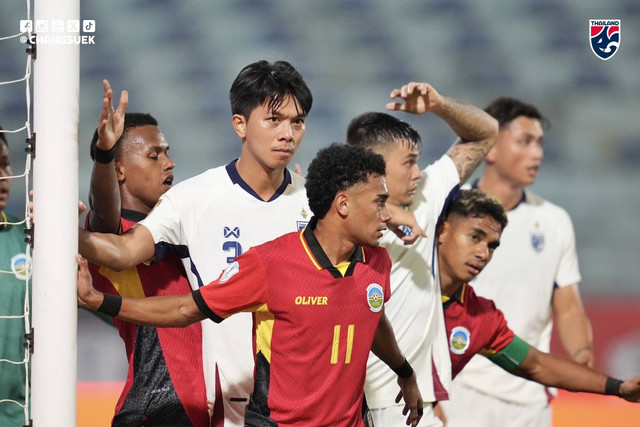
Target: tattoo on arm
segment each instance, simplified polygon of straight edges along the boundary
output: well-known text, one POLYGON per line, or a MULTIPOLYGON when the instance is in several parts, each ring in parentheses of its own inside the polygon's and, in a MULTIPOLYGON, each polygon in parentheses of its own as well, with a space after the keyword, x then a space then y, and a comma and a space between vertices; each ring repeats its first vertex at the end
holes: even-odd
POLYGON ((448 150, 447 154, 451 157, 455 164, 459 175, 461 184, 467 181, 484 159, 488 151, 486 141, 480 141, 466 142, 459 140, 448 150))

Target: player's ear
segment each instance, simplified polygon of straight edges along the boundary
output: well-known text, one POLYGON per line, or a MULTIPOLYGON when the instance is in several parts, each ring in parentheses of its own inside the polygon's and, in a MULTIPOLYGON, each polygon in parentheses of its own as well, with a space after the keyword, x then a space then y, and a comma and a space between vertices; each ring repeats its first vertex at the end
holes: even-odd
POLYGON ((234 114, 232 117, 232 124, 235 131, 239 138, 243 139, 243 141, 246 137, 246 127, 247 121, 243 115, 239 114, 234 114))
POLYGON ((344 192, 339 192, 334 199, 334 204, 335 208, 340 216, 344 217, 348 216, 349 212, 349 202, 347 194, 344 192))
POLYGON ((124 182, 126 178, 125 169, 126 169, 124 165, 120 162, 115 160, 114 165, 115 168, 117 181, 120 183, 124 182))
POLYGON ((449 222, 448 221, 444 221, 438 225, 436 232, 437 240, 437 244, 440 246, 446 237, 449 231, 451 226, 449 222))

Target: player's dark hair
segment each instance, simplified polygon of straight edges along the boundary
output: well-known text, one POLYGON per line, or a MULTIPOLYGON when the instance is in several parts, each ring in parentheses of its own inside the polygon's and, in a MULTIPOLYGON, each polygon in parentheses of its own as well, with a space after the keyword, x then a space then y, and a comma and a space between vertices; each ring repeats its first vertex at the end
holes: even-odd
POLYGON ((484 110, 498 121, 500 128, 508 124, 519 116, 523 116, 540 121, 541 125, 546 129, 550 127, 550 122, 534 105, 525 103, 517 99, 508 97, 501 97, 492 101, 484 110))
POLYGON ((422 143, 419 133, 410 125, 388 114, 379 112, 368 112, 355 117, 350 123, 347 130, 347 144, 361 146, 371 149, 375 147, 382 147, 399 142, 403 144, 407 143, 411 144, 411 147, 419 149, 422 143))
MULTIPOLYGON (((151 115, 147 113, 126 113, 125 115, 123 133, 121 137, 116 141, 115 148, 116 159, 118 157, 120 148, 121 142, 126 136, 128 130, 138 127, 149 125, 156 127, 158 126, 157 120, 151 115)), ((90 155, 92 160, 95 160, 95 149, 98 139, 98 130, 96 127, 90 146, 90 155)))
POLYGON ((305 185, 309 202, 309 207, 318 219, 324 218, 330 208, 337 193, 345 190, 357 184, 366 182, 371 175, 385 176, 385 163, 383 157, 363 147, 353 146, 338 143, 334 143, 328 147, 320 150, 309 166, 305 185))
POLYGON ((503 231, 508 222, 506 213, 503 207, 496 199, 481 191, 476 189, 469 190, 462 190, 458 199, 453 202, 447 214, 447 218, 452 214, 456 214, 465 217, 478 217, 489 216, 498 222, 501 226, 503 231))
MULTIPOLYGON (((7 147, 8 149, 8 143, 4 132, 0 132, 0 139, 7 147)), ((0 131, 4 130, 3 129, 1 125, 0 127, 0 131)))
POLYGON ((310 90, 297 70, 289 63, 285 61, 277 61, 273 63, 262 60, 248 65, 241 70, 232 85, 229 94, 231 105, 232 114, 240 114, 248 120, 251 113, 255 108, 267 102, 268 111, 273 112, 278 111, 287 96, 291 97, 295 103, 299 114, 307 116, 312 106, 313 98, 310 90))

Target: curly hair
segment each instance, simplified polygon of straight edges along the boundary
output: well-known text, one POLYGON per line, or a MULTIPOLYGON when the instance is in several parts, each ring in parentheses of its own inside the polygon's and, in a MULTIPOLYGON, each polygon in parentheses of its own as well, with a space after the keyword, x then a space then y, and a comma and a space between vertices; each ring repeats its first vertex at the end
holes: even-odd
POLYGON ((447 218, 452 214, 456 214, 465 217, 476 217, 489 216, 501 225, 503 231, 508 222, 507 216, 505 211, 501 204, 493 197, 477 189, 471 189, 469 190, 462 190, 458 199, 453 202, 447 213, 447 218))
MULTIPOLYGON (((125 137, 129 129, 149 125, 157 127, 159 122, 150 114, 146 113, 125 113, 124 126, 122 136, 115 142, 116 158, 119 154, 121 142, 125 137)), ((95 149, 98 139, 98 130, 96 127, 90 146, 90 155, 92 160, 95 160, 95 149)))
POLYGON ((545 129, 550 127, 550 122, 534 105, 525 103, 517 99, 508 97, 499 97, 491 102, 485 109, 485 111, 497 120, 501 128, 520 116, 524 116, 533 119, 537 119, 545 129))
POLYGON ((229 95, 231 106, 232 114, 239 114, 248 119, 253 110, 267 101, 268 111, 277 111, 281 106, 287 96, 291 97, 295 102, 298 113, 307 116, 312 106, 313 98, 310 90, 297 70, 289 63, 285 61, 278 61, 272 64, 265 59, 248 65, 242 69, 231 86, 229 95))
POLYGON ((320 150, 309 166, 305 184, 310 208, 318 219, 324 218, 330 208, 337 193, 345 190, 357 184, 366 182, 370 176, 385 176, 385 163, 383 157, 363 147, 353 146, 338 143, 334 143, 328 147, 320 150))
POLYGON ((420 135, 411 125, 388 114, 379 112, 368 112, 355 117, 350 123, 347 130, 346 144, 362 146, 370 149, 374 147, 383 147, 398 142, 403 143, 407 142, 411 144, 411 148, 420 148, 422 143, 420 135))

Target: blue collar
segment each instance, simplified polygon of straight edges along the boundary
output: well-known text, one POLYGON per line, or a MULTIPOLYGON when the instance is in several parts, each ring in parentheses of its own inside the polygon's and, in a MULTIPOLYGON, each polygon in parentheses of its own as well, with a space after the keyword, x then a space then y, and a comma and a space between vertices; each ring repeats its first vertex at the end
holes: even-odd
MULTIPOLYGON (((237 158, 228 164, 225 167, 229 177, 233 183, 238 185, 251 195, 261 201, 265 201, 241 178, 238 172, 236 166, 237 158)), ((267 203, 272 201, 276 199, 283 194, 287 187, 292 181, 291 176, 289 171, 285 167, 284 172, 284 180, 280 186, 271 197, 270 199, 266 201, 267 203)))

